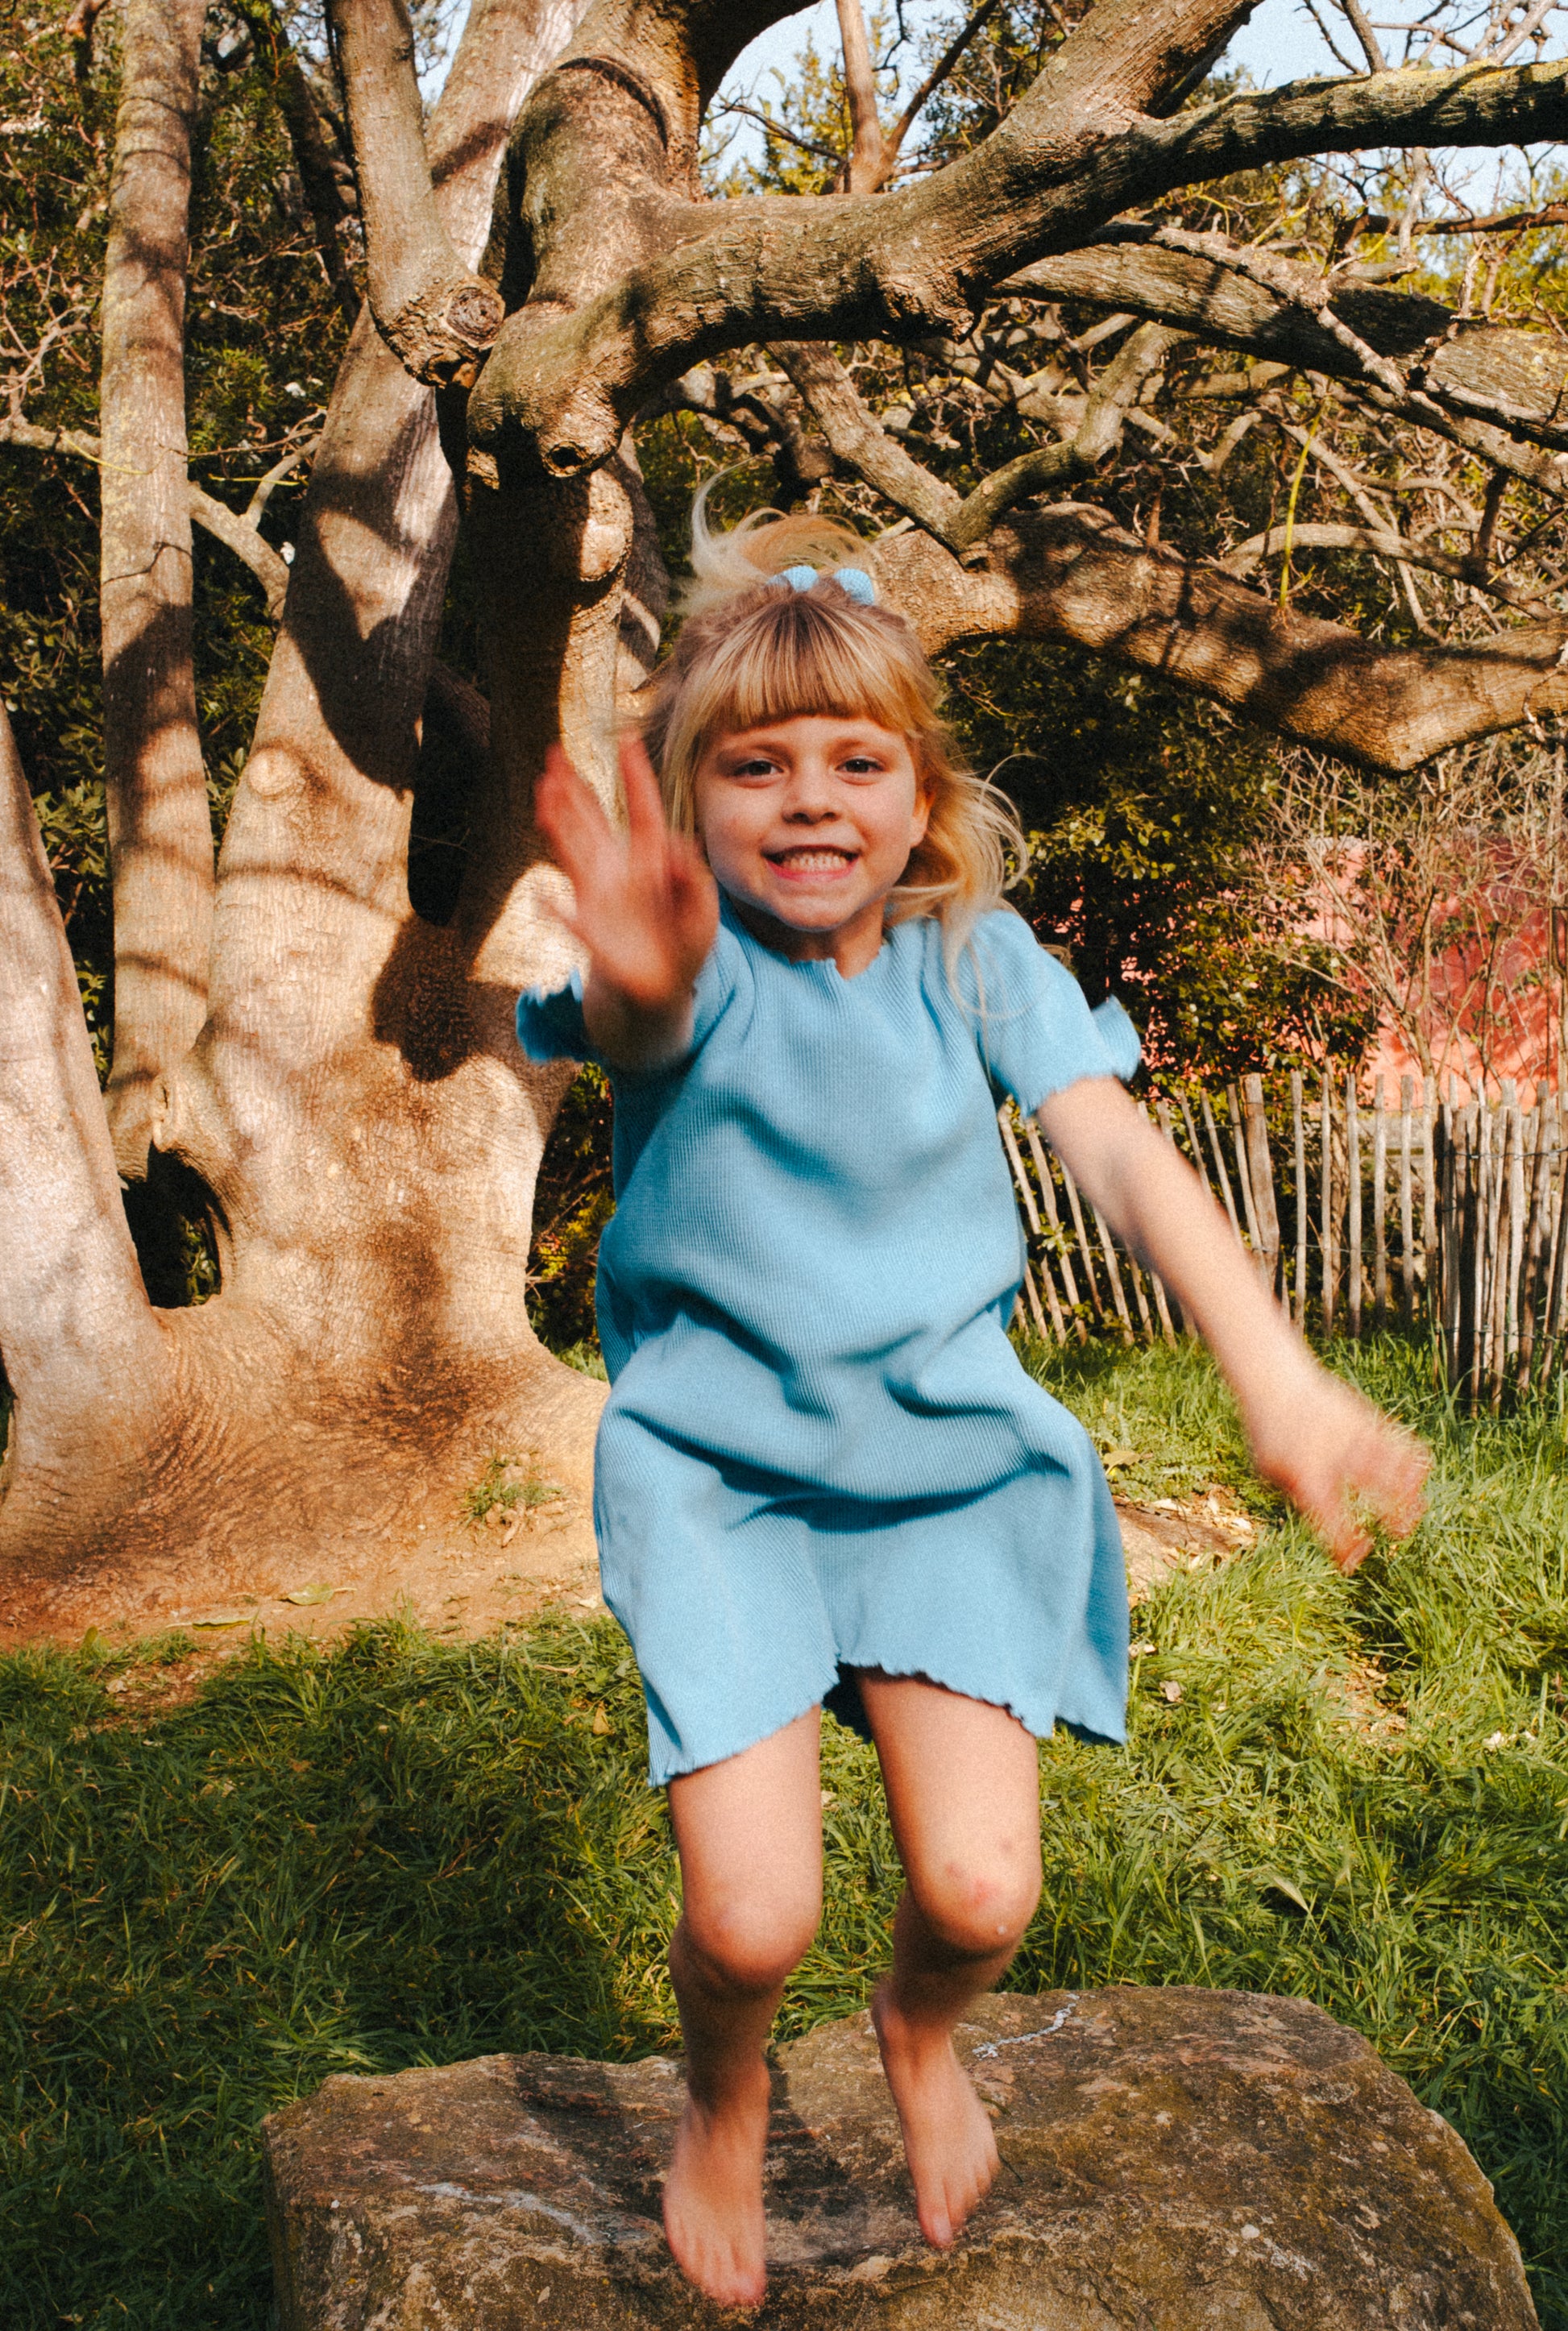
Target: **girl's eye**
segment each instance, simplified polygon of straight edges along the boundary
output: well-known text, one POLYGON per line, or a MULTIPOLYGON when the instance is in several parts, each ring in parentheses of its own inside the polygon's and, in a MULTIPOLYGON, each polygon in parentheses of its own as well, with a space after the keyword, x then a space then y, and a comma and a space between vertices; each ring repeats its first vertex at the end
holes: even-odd
POLYGON ((777 771, 777 764, 765 757, 758 756, 734 766, 728 773, 734 778, 765 778, 773 776, 777 771))
POLYGON ((856 756, 847 759, 840 765, 844 774, 852 776, 876 776, 883 774, 883 764, 876 758, 869 756, 856 756))

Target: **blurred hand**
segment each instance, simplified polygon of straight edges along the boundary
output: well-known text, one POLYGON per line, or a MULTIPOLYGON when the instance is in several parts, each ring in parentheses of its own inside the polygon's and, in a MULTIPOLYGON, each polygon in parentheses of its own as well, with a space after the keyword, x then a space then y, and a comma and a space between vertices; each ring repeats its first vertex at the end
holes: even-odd
POLYGON ((1248 1416, 1254 1463, 1261 1476, 1281 1489, 1322 1537, 1336 1566, 1349 1575, 1370 1550, 1373 1522, 1399 1539, 1412 1532, 1426 1508, 1424 1487, 1431 1461, 1428 1450, 1353 1389, 1316 1365, 1295 1390, 1287 1413, 1275 1404, 1268 1417, 1248 1416))
POLYGON ((712 946, 717 927, 717 890, 699 851, 690 840, 669 830, 650 757, 639 740, 627 740, 620 752, 628 826, 623 833, 612 825, 594 794, 556 745, 551 747, 535 795, 539 827, 573 886, 574 904, 560 918, 589 950, 593 982, 608 993, 606 1000, 638 1018, 664 1024, 689 1006, 694 980, 712 946))

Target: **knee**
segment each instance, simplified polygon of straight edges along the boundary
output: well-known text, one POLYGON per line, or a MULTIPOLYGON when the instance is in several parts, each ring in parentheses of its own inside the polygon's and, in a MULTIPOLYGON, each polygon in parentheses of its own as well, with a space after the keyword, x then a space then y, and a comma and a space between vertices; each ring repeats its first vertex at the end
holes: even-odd
POLYGON ((910 1893, 925 1925, 939 1946, 961 1958, 984 1959, 1016 1948, 1035 1912, 1041 1890, 1041 1870, 1037 1853, 1020 1855, 1016 1860, 981 1866, 954 1860, 910 1883, 910 1893))
POLYGON ((814 1936, 820 1914, 819 1899, 785 1901, 736 1898, 697 1906, 686 1903, 671 1956, 686 1958, 688 1971, 708 1986, 758 1998, 781 1988, 805 1954, 814 1936))

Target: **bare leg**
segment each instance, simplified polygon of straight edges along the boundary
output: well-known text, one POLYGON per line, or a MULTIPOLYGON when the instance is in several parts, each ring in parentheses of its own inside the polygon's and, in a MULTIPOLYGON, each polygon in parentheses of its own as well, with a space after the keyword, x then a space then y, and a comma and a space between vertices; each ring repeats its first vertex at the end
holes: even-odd
POLYGON ((872 2012, 885 2070, 898 2108, 923 2233, 936 2247, 948 2248, 993 2180, 999 2164, 991 2124, 953 2050, 951 2033, 968 2004, 1005 1971, 1038 1901, 1041 1879, 1037 1750, 1035 1741, 1009 1713, 917 1679, 894 1679, 870 1670, 860 1675, 862 1695, 880 1757, 892 1821, 908 1881, 895 1923, 893 1969, 876 1993, 872 2012))
POLYGON ((684 1905, 669 1955, 687 2056, 688 2100, 664 2189, 664 2223, 670 2249, 686 2277, 721 2306, 755 2307, 765 2294, 765 2245, 762 2177, 770 2087, 764 2050, 784 1982, 809 1946, 821 1913, 820 1710, 814 1710, 738 1755, 671 1782, 669 1801, 681 1863, 684 1905))

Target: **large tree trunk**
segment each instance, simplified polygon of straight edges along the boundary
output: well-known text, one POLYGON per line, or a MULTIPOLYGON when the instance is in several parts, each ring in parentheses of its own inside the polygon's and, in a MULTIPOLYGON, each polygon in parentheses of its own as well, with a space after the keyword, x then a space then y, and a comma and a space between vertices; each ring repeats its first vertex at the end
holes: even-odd
POLYGON ((100 606, 104 683, 105 784, 114 899, 114 1051, 107 1098, 116 1158, 127 1184, 150 1292, 158 1302, 180 1299, 180 1241, 168 1203, 145 1192, 152 1136, 168 1082, 205 1017, 214 883, 213 837, 196 713, 192 656, 192 533, 187 486, 184 348, 192 133, 197 105, 204 0, 129 0, 120 12, 122 90, 116 125, 102 309, 100 606))
MULTIPOLYGON (((531 1069, 516 1048, 509 1019, 524 957, 493 969, 495 909, 470 910, 444 928, 421 920, 408 903, 406 848, 420 721, 459 515, 432 391, 411 380, 363 316, 336 387, 301 524, 279 643, 219 862, 208 1013, 153 1128, 156 1142, 209 1193, 223 1271, 220 1295, 195 1310, 138 1313, 139 1450, 159 1452, 143 1484, 93 1492, 99 1390, 48 1383, 52 1464, 76 1462, 78 1494, 63 1517, 33 1492, 33 1381, 12 1368, 21 1421, 0 1547, 16 1558, 12 1594, 56 1628, 103 1609, 107 1571, 119 1612, 166 1605, 179 1582, 196 1594, 263 1592, 335 1536, 377 1541, 454 1522, 461 1490, 493 1453, 531 1451, 550 1478, 584 1497, 600 1388, 545 1354, 529 1329, 525 1302, 533 1185, 564 1076, 531 1069)), ((574 7, 480 0, 430 131, 432 172, 447 233, 469 267, 483 252, 504 135, 527 86, 570 33, 574 7)), ((565 646, 576 620, 577 531, 565 528, 566 554, 533 569, 524 620, 565 646)), ((498 853, 515 821, 508 785, 490 785, 496 817, 498 853)), ((592 596, 603 602, 630 548, 630 522, 592 596)), ((36 1207, 24 1156, 18 1205, 36 1207)), ((563 958, 553 935, 537 961, 563 958)))

